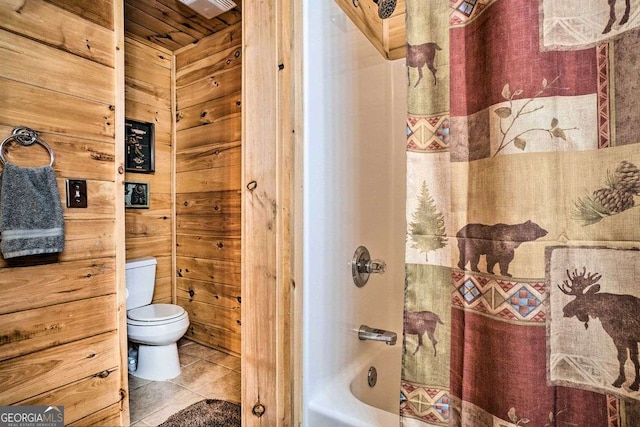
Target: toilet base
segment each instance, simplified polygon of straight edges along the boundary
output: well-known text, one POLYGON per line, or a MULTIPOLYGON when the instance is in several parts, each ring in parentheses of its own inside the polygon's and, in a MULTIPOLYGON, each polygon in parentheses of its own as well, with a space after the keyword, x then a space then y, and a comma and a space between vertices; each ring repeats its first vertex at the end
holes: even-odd
POLYGON ((178 354, 177 343, 166 345, 154 346, 139 344, 138 351, 138 361, 136 371, 130 373, 134 376, 143 379, 158 381, 163 381, 175 378, 181 373, 181 368, 178 354))

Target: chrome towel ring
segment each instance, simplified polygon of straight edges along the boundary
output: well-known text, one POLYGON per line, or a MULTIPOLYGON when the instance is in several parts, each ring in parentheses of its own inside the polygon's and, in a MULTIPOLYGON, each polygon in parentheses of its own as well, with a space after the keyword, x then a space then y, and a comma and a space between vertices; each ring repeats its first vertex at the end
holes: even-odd
POLYGON ((10 141, 14 141, 23 146, 29 146, 37 142, 38 143, 46 148, 50 156, 50 162, 49 166, 53 165, 55 158, 53 150, 45 141, 41 139, 35 131, 27 127, 21 126, 13 129, 12 134, 3 140, 0 144, 0 162, 3 166, 7 162, 4 156, 5 149, 4 144, 10 141))

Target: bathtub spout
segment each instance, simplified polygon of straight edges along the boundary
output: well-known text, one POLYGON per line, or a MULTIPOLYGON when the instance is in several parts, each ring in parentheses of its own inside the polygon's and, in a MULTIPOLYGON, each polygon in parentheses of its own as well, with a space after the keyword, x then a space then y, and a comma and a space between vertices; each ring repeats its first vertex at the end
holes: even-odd
POLYGON ((397 334, 394 332, 378 329, 371 328, 365 325, 361 325, 358 331, 358 336, 360 340, 368 340, 379 341, 383 342, 388 345, 395 345, 397 341, 397 334))

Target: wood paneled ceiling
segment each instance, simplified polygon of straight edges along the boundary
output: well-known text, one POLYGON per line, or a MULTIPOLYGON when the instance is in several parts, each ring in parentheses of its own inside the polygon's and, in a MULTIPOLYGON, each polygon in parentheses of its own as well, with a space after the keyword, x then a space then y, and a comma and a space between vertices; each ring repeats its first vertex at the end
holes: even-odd
POLYGON ((378 15, 378 3, 370 0, 365 1, 343 0, 335 0, 345 13, 353 22, 381 54, 387 59, 394 60, 406 57, 406 4, 405 0, 398 0, 394 11, 390 18, 382 20, 378 15))
POLYGON ((241 20, 241 0, 233 0, 239 6, 212 19, 207 19, 177 0, 125 0, 125 29, 126 33, 146 40, 174 51, 193 43, 205 37, 237 23, 241 20))

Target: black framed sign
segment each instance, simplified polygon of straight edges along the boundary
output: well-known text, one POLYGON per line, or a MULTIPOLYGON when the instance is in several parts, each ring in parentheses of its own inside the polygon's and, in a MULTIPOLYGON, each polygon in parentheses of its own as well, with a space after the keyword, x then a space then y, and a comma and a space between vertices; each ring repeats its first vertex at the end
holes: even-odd
POLYGON ((154 132, 154 124, 127 119, 125 119, 125 167, 126 171, 133 172, 150 173, 155 171, 154 132))
POLYGON ((148 209, 150 205, 149 204, 149 183, 131 182, 125 182, 125 208, 129 208, 148 209))

